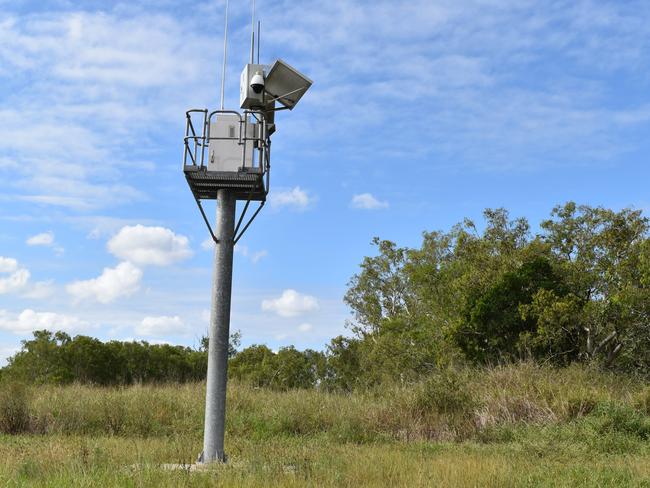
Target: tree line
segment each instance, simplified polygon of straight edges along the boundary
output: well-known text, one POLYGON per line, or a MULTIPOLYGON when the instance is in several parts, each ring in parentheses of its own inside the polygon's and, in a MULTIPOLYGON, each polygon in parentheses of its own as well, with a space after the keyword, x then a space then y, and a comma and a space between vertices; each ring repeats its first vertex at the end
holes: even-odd
MULTIPOLYGON (((457 365, 488 365, 527 359, 561 366, 576 362, 594 362, 605 368, 650 375, 650 252, 649 223, 640 210, 626 209, 619 211, 570 203, 555 207, 534 234, 526 218, 511 218, 506 209, 486 209, 482 229, 468 218, 448 231, 424 232, 420 248, 400 247, 392 241, 375 238, 376 255, 364 258, 357 273, 351 278, 344 299, 354 314, 348 325, 351 335, 333 338, 323 351, 299 351, 290 345, 275 352, 263 345, 254 345, 237 352, 239 335, 232 338, 229 374, 240 381, 281 389, 315 387, 344 390, 370 386, 385 381, 410 381, 436 370, 457 365)), ((90 382, 100 384, 201 380, 205 377, 207 357, 205 340, 198 349, 141 342, 102 342, 89 337, 37 331, 0 373, 36 382, 90 382)))

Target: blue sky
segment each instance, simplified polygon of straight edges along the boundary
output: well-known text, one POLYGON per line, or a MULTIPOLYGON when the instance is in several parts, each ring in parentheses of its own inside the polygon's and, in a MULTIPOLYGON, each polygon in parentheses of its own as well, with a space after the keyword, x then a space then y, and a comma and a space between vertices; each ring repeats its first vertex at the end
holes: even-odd
MULTIPOLYGON (((312 78, 315 83, 294 111, 279 113, 273 143, 271 200, 241 242, 235 257, 232 328, 242 330, 243 342, 320 348, 332 337, 344 331, 349 312, 341 301, 348 281, 377 235, 416 247, 424 230, 446 229, 466 217, 479 220, 484 207, 503 207, 536 223, 557 204, 570 200, 615 208, 649 208, 650 62, 650 6, 647 2, 486 0, 361 2, 339 0, 298 2, 257 0, 262 27, 262 63, 282 58, 312 78)), ((219 1, 0 1, 0 363, 38 328, 61 329, 108 339, 140 339, 194 345, 207 329, 211 258, 207 234, 180 169, 184 115, 187 108, 217 107, 222 55, 223 4, 219 1)), ((249 53, 250 4, 232 1, 226 105, 237 109, 239 74, 249 53)))

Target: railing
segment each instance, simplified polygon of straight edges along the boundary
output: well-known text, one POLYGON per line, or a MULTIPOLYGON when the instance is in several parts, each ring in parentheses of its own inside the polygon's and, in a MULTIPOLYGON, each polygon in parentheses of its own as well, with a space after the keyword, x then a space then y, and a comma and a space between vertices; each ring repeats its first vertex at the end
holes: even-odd
POLYGON ((241 168, 246 169, 246 167, 259 168, 261 174, 266 176, 266 186, 268 190, 270 162, 270 137, 268 133, 268 125, 263 113, 258 111, 245 110, 242 116, 239 112, 228 110, 217 110, 210 112, 206 109, 193 109, 186 112, 186 124, 184 141, 183 170, 188 166, 202 169, 206 168, 205 157, 205 151, 212 140, 236 140, 241 147, 241 168), (225 114, 236 115, 239 120, 239 132, 233 137, 218 137, 210 134, 211 123, 214 117, 225 114), (246 156, 251 144, 253 145, 252 156, 248 167, 246 156), (200 134, 194 125, 201 125, 200 134), (252 127, 252 133, 249 137, 249 127, 252 127))

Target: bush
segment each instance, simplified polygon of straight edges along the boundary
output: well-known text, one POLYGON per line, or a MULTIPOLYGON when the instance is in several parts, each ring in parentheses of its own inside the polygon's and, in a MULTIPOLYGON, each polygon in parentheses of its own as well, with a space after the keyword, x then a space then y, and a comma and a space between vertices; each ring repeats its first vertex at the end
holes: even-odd
POLYGON ((12 382, 0 385, 0 432, 13 435, 22 433, 28 431, 30 426, 29 403, 28 392, 26 387, 19 383, 12 382))
POLYGON ((612 402, 600 404, 593 410, 594 421, 599 433, 603 434, 610 433, 619 433, 635 437, 641 440, 648 440, 650 437, 650 419, 637 411, 628 405, 624 405, 612 402))
POLYGON ((413 407, 416 412, 425 415, 433 412, 448 415, 456 415, 465 416, 471 413, 475 406, 475 402, 472 396, 467 379, 456 372, 452 370, 444 370, 430 376, 418 385, 413 403, 413 407))

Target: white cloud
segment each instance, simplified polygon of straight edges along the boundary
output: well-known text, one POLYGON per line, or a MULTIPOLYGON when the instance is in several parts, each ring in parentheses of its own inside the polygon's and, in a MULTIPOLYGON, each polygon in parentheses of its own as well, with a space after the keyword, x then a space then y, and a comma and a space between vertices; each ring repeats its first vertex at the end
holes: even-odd
POLYGON ((354 195, 351 202, 351 206, 358 209, 373 210, 380 209, 388 207, 388 202, 379 200, 370 193, 363 193, 354 195))
POLYGON ((189 332, 189 328, 183 322, 179 316, 148 316, 143 319, 141 323, 135 327, 135 332, 141 336, 156 336, 179 335, 187 335, 189 332))
POLYGON ((15 316, 4 310, 0 310, 0 330, 8 331, 18 334, 44 329, 52 331, 60 330, 65 331, 82 330, 88 327, 88 323, 74 316, 67 315, 50 312, 39 312, 29 309, 25 309, 19 315, 15 316))
POLYGON ((161 266, 166 266, 190 257, 192 254, 187 237, 175 234, 170 228, 144 226, 139 224, 134 226, 125 226, 108 242, 107 247, 110 252, 117 257, 140 266, 152 265, 161 266))
POLYGON ((203 80, 199 83, 202 63, 209 55, 200 48, 211 43, 210 35, 199 33, 176 16, 134 6, 134 10, 125 15, 120 7, 93 12, 74 12, 51 9, 32 14, 4 12, 0 24, 0 74, 9 86, 21 86, 21 96, 7 92, 0 115, 0 152, 9 155, 14 167, 11 185, 2 185, 18 199, 44 206, 56 206, 85 210, 127 203, 145 197, 128 180, 130 174, 146 171, 153 166, 148 161, 133 161, 131 149, 142 144, 141 130, 148 130, 155 119, 159 131, 187 104, 187 94, 178 87, 190 87, 194 99, 208 89, 203 80), (38 135, 39 144, 33 145, 34 133, 38 135))
POLYGON ((40 233, 30 237, 26 240, 26 244, 30 246, 49 246, 53 245, 54 241, 54 235, 51 231, 47 231, 49 232, 40 233))
POLYGON ((250 258, 253 264, 255 264, 268 255, 268 251, 264 250, 262 250, 252 254, 250 258))
POLYGON ((319 308, 318 300, 312 296, 302 294, 292 289, 288 289, 283 291, 282 295, 278 298, 274 299, 266 299, 262 301, 262 310, 274 312, 283 317, 292 317, 320 309, 319 308))
POLYGON ((303 323, 298 326, 298 330, 301 332, 308 332, 312 330, 313 328, 312 324, 308 323, 303 323))
POLYGON ((49 280, 50 281, 40 281, 27 286, 25 291, 21 292, 21 296, 25 298, 39 300, 47 298, 51 296, 55 293, 55 287, 53 281, 49 280))
POLYGON ((0 256, 0 273, 10 273, 16 271, 18 268, 18 261, 13 258, 9 258, 0 256))
POLYGON ((290 190, 276 192, 272 192, 269 196, 270 203, 272 208, 278 208, 287 207, 302 210, 306 209, 314 200, 314 198, 309 196, 307 192, 303 190, 298 186, 290 190))
POLYGON ((66 286, 66 291, 78 301, 83 300, 92 299, 104 304, 109 303, 120 297, 132 295, 139 289, 142 276, 142 271, 129 262, 122 262, 114 268, 105 268, 100 276, 93 279, 76 281, 66 286))
POLYGON ((19 291, 25 288, 28 283, 30 277, 30 273, 27 269, 19 267, 18 261, 14 259, 0 256, 0 294, 4 294, 19 291))

